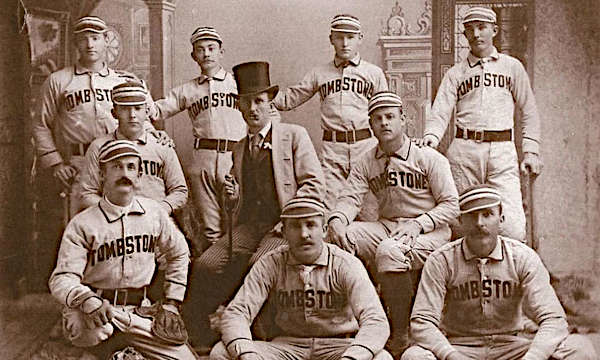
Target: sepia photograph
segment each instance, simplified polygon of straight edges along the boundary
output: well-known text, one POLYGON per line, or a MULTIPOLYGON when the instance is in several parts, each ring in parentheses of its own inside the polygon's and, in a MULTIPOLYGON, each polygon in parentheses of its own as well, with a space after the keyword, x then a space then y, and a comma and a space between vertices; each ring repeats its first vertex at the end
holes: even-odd
POLYGON ((600 359, 600 142, 600 3, 596 0, 218 0, 1 0, 0 65, 1 118, 0 242, 0 360, 137 360, 152 359, 329 360, 600 359))

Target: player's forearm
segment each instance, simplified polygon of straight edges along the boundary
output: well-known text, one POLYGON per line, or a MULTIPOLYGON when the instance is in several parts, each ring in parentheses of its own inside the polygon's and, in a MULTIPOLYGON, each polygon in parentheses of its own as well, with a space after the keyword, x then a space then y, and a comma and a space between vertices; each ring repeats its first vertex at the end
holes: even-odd
POLYGON ((173 211, 177 210, 181 208, 186 204, 188 197, 188 191, 187 186, 182 184, 183 185, 178 186, 173 189, 169 189, 166 196, 165 201, 169 204, 173 211))
MULTIPOLYGON (((453 221, 458 217, 460 211, 459 210, 458 200, 454 198, 450 198, 439 203, 431 210, 427 212, 428 216, 432 219, 436 226, 444 224, 448 224, 453 221)), ((434 229, 428 230, 430 231, 434 229)))
POLYGON ((455 350, 446 337, 434 323, 417 315, 412 314, 410 326, 411 332, 411 336, 415 344, 431 351, 439 359, 445 359, 455 350))
POLYGON ((63 162, 63 159, 55 144, 51 130, 40 120, 33 125, 32 132, 36 148, 37 157, 39 160, 42 168, 48 168, 63 162))
POLYGON ((301 105, 307 101, 311 99, 315 92, 311 84, 300 83, 300 84, 280 91, 273 101, 274 106, 281 111, 288 111, 293 109, 301 105))
POLYGON ((49 279, 48 286, 53 297, 63 305, 72 308, 76 308, 92 294, 93 294, 92 290, 87 286, 82 284, 80 278, 77 274, 64 272, 58 272, 55 270, 49 279))
POLYGON ((548 318, 542 322, 532 342, 528 351, 523 358, 526 360, 542 360, 549 359, 559 345, 568 335, 568 326, 566 320, 560 316, 555 318, 548 318))
POLYGON ((183 301, 187 285, 187 277, 190 258, 189 250, 183 234, 176 229, 174 224, 169 223, 169 226, 173 227, 173 234, 170 240, 173 244, 167 252, 167 267, 165 273, 164 295, 167 298, 183 301))

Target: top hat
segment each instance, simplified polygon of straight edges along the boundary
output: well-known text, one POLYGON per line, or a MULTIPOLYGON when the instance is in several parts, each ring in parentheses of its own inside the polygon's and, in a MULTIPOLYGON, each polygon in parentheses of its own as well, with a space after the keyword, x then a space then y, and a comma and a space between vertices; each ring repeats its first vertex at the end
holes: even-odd
POLYGON ((237 86, 238 96, 244 96, 255 95, 264 92, 268 92, 271 100, 275 97, 279 89, 278 85, 270 86, 269 65, 267 62, 247 62, 235 66, 232 68, 237 86))

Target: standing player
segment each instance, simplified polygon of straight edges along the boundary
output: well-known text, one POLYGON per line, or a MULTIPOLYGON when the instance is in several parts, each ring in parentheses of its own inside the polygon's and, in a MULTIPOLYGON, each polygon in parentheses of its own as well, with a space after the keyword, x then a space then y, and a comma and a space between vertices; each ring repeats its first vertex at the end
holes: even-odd
POLYGON ((137 193, 142 196, 158 201, 169 215, 173 215, 174 211, 180 208, 186 203, 188 190, 186 184, 184 175, 176 153, 172 147, 162 144, 155 138, 144 131, 143 126, 147 119, 147 89, 139 82, 128 81, 128 82, 115 86, 111 93, 114 105, 112 113, 119 123, 118 128, 110 134, 99 138, 93 141, 87 150, 85 164, 79 178, 79 182, 81 186, 81 202, 84 208, 97 204, 101 197, 102 193, 101 189, 100 166, 98 159, 99 151, 103 144, 116 140, 127 140, 135 142, 141 155, 142 161, 142 175, 137 193))
POLYGON ((431 114, 425 125, 424 143, 430 146, 437 147, 448 125, 449 120, 456 108, 456 132, 447 154, 459 193, 473 184, 489 183, 497 188, 503 199, 505 221, 501 232, 507 236, 524 241, 526 233, 525 227, 526 223, 522 201, 517 153, 513 142, 515 105, 522 115, 523 131, 522 149, 524 156, 520 171, 526 173, 539 174, 542 166, 539 155, 540 124, 534 97, 527 74, 522 64, 515 58, 498 52, 493 45, 493 39, 498 32, 495 13, 492 9, 483 7, 471 7, 463 19, 464 33, 472 50, 465 60, 453 66, 444 76, 432 108, 431 114))
MULTIPOLYGON (((115 85, 122 83, 136 76, 108 68, 104 58, 107 44, 106 23, 96 16, 85 16, 76 21, 74 25, 75 44, 80 55, 76 64, 54 72, 45 81, 41 90, 41 110, 32 130, 39 162, 42 168, 52 167, 54 177, 61 181, 64 187, 70 190, 70 215, 75 214, 79 208, 77 201, 79 194, 79 186, 72 183, 83 162, 83 157, 88 146, 96 137, 104 135, 112 131, 118 126, 111 114, 112 104, 110 92, 115 85)), ((146 127, 153 128, 149 122, 146 127)))
POLYGON ((171 90, 165 98, 157 101, 151 115, 152 120, 165 119, 186 110, 193 125, 194 147, 192 163, 186 171, 190 177, 192 196, 199 215, 204 237, 211 245, 224 234, 221 220, 220 185, 232 166, 231 151, 235 143, 246 134, 246 125, 239 110, 236 98, 237 90, 235 81, 232 75, 224 70, 220 63, 224 53, 221 37, 213 27, 199 27, 192 34, 190 40, 192 47, 191 56, 201 69, 201 75, 171 90))
POLYGON ((392 327, 392 339, 389 346, 393 355, 398 355, 406 348, 408 339, 408 325, 412 299, 414 292, 413 282, 429 254, 449 240, 451 233, 448 223, 458 215, 458 197, 448 162, 441 154, 431 148, 415 146, 405 134, 406 121, 402 112, 402 102, 399 96, 391 92, 382 92, 374 95, 369 102, 370 125, 380 144, 367 152, 351 170, 347 185, 338 198, 336 207, 329 217, 329 235, 330 241, 349 251, 376 268, 384 302, 389 311, 392 327), (364 196, 370 191, 376 196, 379 206, 379 219, 375 222, 353 222, 361 207, 364 196))
POLYGON ((133 142, 118 140, 106 143, 100 150, 99 157, 101 168, 104 197, 98 203, 78 214, 70 221, 63 235, 56 266, 49 281, 49 287, 52 294, 59 302, 65 305, 63 312, 63 333, 72 344, 98 351, 102 349, 100 345, 119 330, 123 339, 147 357, 159 359, 195 359, 193 352, 185 342, 184 330, 177 310, 183 300, 186 288, 189 253, 185 240, 175 228, 166 213, 156 201, 134 196, 134 190, 141 177, 141 158, 138 150, 133 142), (149 311, 145 288, 150 285, 156 266, 156 260, 159 256, 166 260, 166 272, 164 286, 164 299, 149 311), (139 314, 155 316, 153 320, 139 314))
POLYGON ((363 35, 358 17, 343 14, 335 16, 331 23, 329 39, 335 50, 335 56, 333 61, 313 69, 297 84, 279 93, 274 102, 276 109, 285 111, 294 109, 310 99, 314 94, 319 93, 321 104, 321 126, 323 130, 323 141, 321 159, 327 189, 325 203, 330 210, 335 206, 335 200, 339 192, 345 185, 348 174, 362 153, 374 146, 375 141, 369 128, 367 109, 369 99, 374 93, 387 90, 387 84, 383 71, 378 67, 361 58, 358 48, 362 41, 363 35))
POLYGON ((226 309, 222 318, 222 341, 211 351, 211 359, 262 359, 266 360, 289 359, 301 360, 340 359, 368 360, 373 359, 392 359, 383 347, 389 334, 389 328, 385 314, 372 283, 360 261, 334 245, 323 243, 326 227, 323 221, 325 208, 318 200, 296 197, 287 202, 281 212, 284 237, 288 244, 264 255, 251 269, 238 293, 226 309), (282 334, 271 342, 253 341, 250 326, 267 300, 275 307, 275 323, 282 329, 282 334))
POLYGON ((423 359, 444 359, 453 360, 476 359, 504 360, 533 359, 598 359, 593 346, 583 335, 569 335, 565 314, 551 285, 548 273, 535 251, 518 241, 498 235, 502 219, 503 207, 500 193, 488 184, 481 184, 467 189, 460 197, 460 220, 464 227, 465 237, 443 246, 430 256, 424 267, 411 318, 411 336, 416 345, 408 349, 402 356, 402 360, 423 359), (522 329, 522 310, 540 326, 533 340, 517 336, 522 329))

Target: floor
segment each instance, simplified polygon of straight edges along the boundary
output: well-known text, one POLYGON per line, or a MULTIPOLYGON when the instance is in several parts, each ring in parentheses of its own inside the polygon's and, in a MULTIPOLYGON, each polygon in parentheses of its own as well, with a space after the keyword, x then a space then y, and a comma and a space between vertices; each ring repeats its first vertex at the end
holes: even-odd
MULTIPOLYGON (((0 359, 29 360, 104 360, 99 359, 81 349, 71 347, 63 340, 60 325, 60 305, 47 294, 28 294, 17 300, 0 300, 0 359)), ((589 334, 598 352, 600 353, 600 334, 589 334)), ((208 359, 208 356, 201 356, 202 360, 208 359)))

